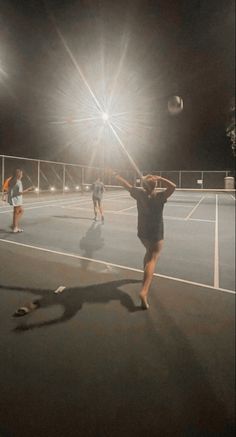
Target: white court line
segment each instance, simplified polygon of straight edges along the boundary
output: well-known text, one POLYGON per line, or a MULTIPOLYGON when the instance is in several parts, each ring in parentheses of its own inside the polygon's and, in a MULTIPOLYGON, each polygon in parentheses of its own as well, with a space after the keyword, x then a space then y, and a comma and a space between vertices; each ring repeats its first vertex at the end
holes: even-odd
MULTIPOLYGON (((27 203, 23 204, 23 206, 25 211, 35 209, 37 209, 49 207, 59 207, 63 205, 68 205, 76 203, 77 204, 85 204, 90 203, 93 201, 91 199, 85 198, 87 199, 81 198, 83 199, 71 200, 67 199, 63 200, 64 199, 59 200, 55 200, 52 202, 58 202, 53 204, 51 203, 47 203, 43 205, 39 205, 38 206, 36 201, 36 203, 27 203), (28 205, 34 205, 36 204, 37 206, 29 206, 28 208, 28 205)), ((1 211, 0 210, 0 214, 5 214, 11 212, 12 212, 12 206, 9 206, 7 210, 1 211)), ((122 197, 122 195, 116 196, 118 195, 113 195, 110 197, 106 198, 106 200, 113 200, 114 196, 116 198, 122 197)))
MULTIPOLYGON (((76 203, 83 204, 88 202, 88 199, 79 199, 75 200, 63 199, 65 200, 61 199, 60 200, 48 201, 48 203, 42 202, 24 203, 23 206, 24 210, 28 210, 33 209, 55 206, 59 206, 63 204, 63 205, 76 203), (44 203, 42 206, 41 203, 44 203), (32 205, 36 205, 37 206, 32 206, 32 205), (37 204, 40 203, 40 205, 37 204)), ((0 214, 3 214, 8 212, 12 212, 13 208, 11 205, 9 205, 7 210, 1 211, 0 210, 0 214)))
MULTIPOLYGON (((90 192, 86 198, 82 197, 78 197, 79 195, 76 197, 66 198, 60 197, 53 200, 52 199, 48 200, 39 200, 31 202, 24 202, 24 206, 26 207, 27 205, 30 206, 41 204, 48 204, 58 202, 66 202, 70 203, 83 202, 91 201, 91 196, 89 196, 90 192)), ((123 193, 118 195, 115 193, 108 195, 108 197, 107 198, 105 193, 104 197, 105 201, 106 199, 110 200, 110 199, 123 197, 126 198, 126 193, 123 193)), ((0 209, 11 208, 13 208, 7 203, 1 206, 0 205, 0 209)))
POLYGON ((235 198, 231 193, 230 196, 234 199, 232 200, 236 200, 236 196, 235 198))
POLYGON ((179 204, 176 202, 175 202, 176 204, 171 203, 167 203, 166 206, 167 207, 183 208, 190 208, 193 206, 179 204))
POLYGON ((219 285, 219 235, 218 230, 219 232, 218 225, 218 196, 216 193, 215 215, 215 239, 214 258, 214 286, 217 288, 219 285))
MULTIPOLYGON (((26 244, 4 239, 0 239, 0 242, 7 244, 11 244, 14 245, 44 252, 72 258, 77 259, 88 261, 100 264, 117 268, 136 272, 143 273, 143 270, 138 269, 122 265, 111 263, 106 261, 98 260, 81 256, 76 254, 65 252, 58 251, 37 246, 31 245, 26 244)), ((236 292, 232 290, 226 289, 205 284, 182 279, 168 276, 160 274, 154 273, 154 276, 179 282, 206 288, 231 294, 236 294, 236 292)))
POLYGON ((122 213, 128 210, 135 208, 137 208, 137 205, 136 204, 132 206, 124 209, 118 210, 115 212, 118 214, 122 213))
POLYGON ((185 219, 185 220, 189 220, 192 215, 198 207, 202 201, 206 196, 202 196, 202 198, 200 200, 191 211, 185 219))
MULTIPOLYGON (((107 214, 122 215, 132 217, 137 217, 137 213, 133 214, 114 210, 105 210, 104 213, 107 214)), ((88 211, 90 212, 92 211, 92 207, 90 208, 86 208, 78 206, 79 207, 73 206, 67 206, 61 205, 61 208, 73 210, 79 211, 78 210, 84 211, 88 211)), ((170 216, 164 215, 163 219, 171 220, 186 221, 186 219, 185 218, 170 216)), ((189 221, 193 221, 211 223, 215 223, 215 220, 201 219, 189 219, 189 221)), ((132 207, 133 208, 137 207, 136 206, 132 207)))
MULTIPOLYGON (((65 201, 73 201, 79 198, 74 197, 70 199, 60 198, 59 198, 52 200, 53 199, 49 200, 44 200, 32 202, 24 202, 24 205, 30 205, 28 206, 35 205, 45 203, 49 203, 65 201)), ((4 206, 0 207, 2 209, 4 209, 4 207, 8 207, 9 209, 9 205, 8 203, 4 206)))

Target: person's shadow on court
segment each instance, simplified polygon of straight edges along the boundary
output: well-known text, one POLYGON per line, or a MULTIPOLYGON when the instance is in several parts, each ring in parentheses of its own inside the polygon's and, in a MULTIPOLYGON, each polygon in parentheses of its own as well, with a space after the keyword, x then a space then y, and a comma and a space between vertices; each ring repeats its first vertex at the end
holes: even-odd
MULTIPOLYGON (((80 248, 83 252, 83 256, 90 259, 93 257, 93 252, 97 251, 103 247, 104 245, 104 239, 102 236, 102 227, 100 223, 93 222, 91 226, 88 229, 85 235, 81 238, 80 243, 80 248)), ((85 262, 84 268, 86 269, 88 266, 89 261, 85 262)))
POLYGON ((40 308, 46 308, 58 305, 62 306, 64 310, 62 315, 61 315, 55 319, 37 323, 19 324, 13 331, 19 332, 66 322, 75 316, 82 308, 84 303, 94 303, 105 304, 114 301, 119 301, 122 306, 130 313, 141 311, 141 307, 135 305, 131 297, 125 292, 118 288, 128 284, 135 284, 140 282, 140 280, 130 279, 122 279, 124 280, 119 280, 81 287, 66 288, 62 293, 56 293, 51 290, 33 289, 29 288, 5 286, 0 285, 0 288, 24 291, 28 291, 33 294, 40 295, 42 297, 25 304, 24 307, 32 308, 32 304, 35 308, 30 310, 27 316, 31 314, 36 310, 40 308))

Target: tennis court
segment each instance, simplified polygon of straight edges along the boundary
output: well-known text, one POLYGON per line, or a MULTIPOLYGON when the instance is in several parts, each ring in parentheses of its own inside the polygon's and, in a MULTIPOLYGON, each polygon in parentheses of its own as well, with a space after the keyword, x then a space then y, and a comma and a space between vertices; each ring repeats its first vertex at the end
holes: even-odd
POLYGON ((234 328, 235 270, 234 266, 235 240, 235 192, 203 191, 177 191, 164 207, 165 245, 151 288, 149 311, 140 311, 138 295, 142 278, 142 260, 144 251, 136 235, 137 214, 135 201, 124 190, 108 191, 104 195, 105 223, 93 222, 93 210, 90 192, 59 195, 25 195, 25 214, 22 220, 23 234, 11 234, 11 208, 2 204, 0 209, 1 285, 1 376, 0 387, 2 395, 0 419, 2 436, 90 436, 197 435, 234 435, 234 328), (37 298, 40 302, 40 308, 24 317, 17 319, 10 317, 18 307, 37 298), (60 286, 66 287, 62 292, 56 292, 60 286))

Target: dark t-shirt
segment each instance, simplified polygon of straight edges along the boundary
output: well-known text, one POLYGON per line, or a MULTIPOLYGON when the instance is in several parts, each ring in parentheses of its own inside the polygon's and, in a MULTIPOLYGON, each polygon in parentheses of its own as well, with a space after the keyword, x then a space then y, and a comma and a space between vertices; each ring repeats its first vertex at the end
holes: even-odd
POLYGON ((94 182, 92 185, 92 196, 93 198, 101 200, 103 195, 104 189, 104 184, 101 182, 94 182))
POLYGON ((138 217, 138 237, 142 239, 146 239, 150 241, 158 241, 164 238, 163 211, 164 204, 166 200, 164 196, 164 192, 154 192, 150 197, 148 193, 142 188, 131 187, 130 192, 131 196, 137 201, 138 217))

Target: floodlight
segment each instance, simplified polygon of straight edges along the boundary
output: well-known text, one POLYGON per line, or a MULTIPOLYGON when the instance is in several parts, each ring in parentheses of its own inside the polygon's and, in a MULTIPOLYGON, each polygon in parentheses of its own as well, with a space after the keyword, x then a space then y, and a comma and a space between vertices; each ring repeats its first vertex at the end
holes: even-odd
POLYGON ((104 122, 108 121, 109 117, 109 116, 105 111, 102 115, 102 118, 104 122))

